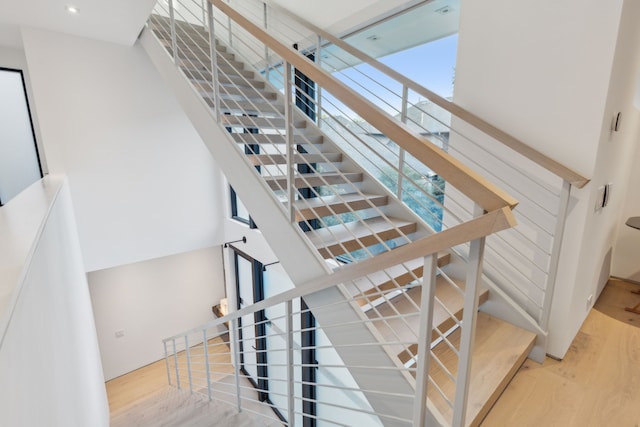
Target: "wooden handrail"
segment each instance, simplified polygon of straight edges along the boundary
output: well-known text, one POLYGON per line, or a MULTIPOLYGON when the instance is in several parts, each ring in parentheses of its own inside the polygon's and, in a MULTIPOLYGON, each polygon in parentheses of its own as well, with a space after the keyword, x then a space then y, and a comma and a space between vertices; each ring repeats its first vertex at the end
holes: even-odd
POLYGON ((375 127, 393 141, 454 186, 461 192, 477 203, 486 211, 493 211, 507 206, 514 209, 518 201, 469 168, 461 162, 435 145, 405 124, 394 119, 387 113, 367 100, 362 96, 292 48, 284 45, 264 30, 251 22, 222 0, 208 0, 245 30, 265 44, 274 52, 329 92, 368 122, 375 123, 375 127))
POLYGON ((372 273, 398 265, 417 258, 439 253, 458 245, 472 241, 515 226, 516 222, 514 215, 509 207, 504 207, 437 233, 426 236, 408 244, 396 248, 392 250, 358 262, 345 265, 335 272, 312 279, 284 292, 241 309, 227 315, 211 321, 204 325, 164 339, 165 342, 182 336, 189 333, 200 331, 204 328, 209 328, 254 312, 265 309, 277 304, 312 293, 321 291, 336 285, 350 282, 372 273))
POLYGON ((475 127, 494 139, 575 186, 582 189, 590 180, 584 177, 540 152, 513 136, 505 132, 460 106, 440 96, 358 49, 341 39, 327 32, 269 0, 269 6, 288 16, 346 52, 383 73, 452 114, 475 127))

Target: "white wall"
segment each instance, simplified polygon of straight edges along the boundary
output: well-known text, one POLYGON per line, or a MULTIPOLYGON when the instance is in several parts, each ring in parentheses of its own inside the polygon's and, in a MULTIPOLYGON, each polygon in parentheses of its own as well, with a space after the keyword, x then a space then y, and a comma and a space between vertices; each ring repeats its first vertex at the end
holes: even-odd
POLYGON ((224 282, 220 246, 208 248, 139 263, 92 272, 88 274, 88 278, 105 378, 111 379, 158 360, 164 358, 163 339, 215 319, 210 308, 224 298, 224 282), (116 337, 116 331, 123 331, 123 337, 116 337))
POLYGON ((620 132, 611 141, 611 145, 619 145, 628 146, 629 155, 623 161, 626 167, 631 163, 629 179, 617 191, 617 196, 621 198, 624 208, 618 220, 618 233, 613 252, 612 275, 640 282, 640 231, 628 227, 624 224, 629 217, 640 216, 640 197, 638 197, 640 185, 640 151, 638 147, 640 143, 640 48, 640 28, 637 24, 636 19, 640 14, 640 2, 626 1, 621 26, 620 47, 616 57, 612 87, 615 91, 615 95, 610 101, 610 110, 623 112, 620 132), (635 151, 635 156, 631 154, 635 151))
POLYGON ((93 271, 213 246, 222 241, 220 201, 221 193, 221 174, 179 105, 166 88, 155 68, 140 46, 128 47, 23 27, 23 42, 35 96, 35 108, 38 112, 45 151, 51 172, 63 172, 68 175, 74 203, 86 270, 93 271))
POLYGON ((623 0, 603 4, 594 0, 548 3, 493 0, 484 2, 464 1, 462 5, 454 101, 592 180, 583 190, 573 189, 555 295, 548 352, 560 358, 564 355, 594 300, 587 302, 590 296, 595 296, 609 272, 610 252, 618 225, 626 180, 631 166, 629 160, 632 146, 627 142, 614 143, 619 137, 610 135, 611 114, 620 104, 622 83, 615 82, 628 70, 612 73, 623 0), (614 183, 614 192, 608 208, 594 212, 597 187, 609 182, 614 183))
MULTIPOLYGON (((37 243, 31 241, 23 242, 27 247, 35 243, 34 252, 21 279, 21 291, 5 336, 0 346, 0 376, 2 383, 0 390, 0 424, 8 426, 109 426, 109 413, 89 295, 73 215, 69 191, 66 183, 58 195, 37 243)), ((17 233, 22 233, 19 211, 15 213, 10 229, 17 233)), ((28 190, 40 190, 36 184, 28 190)), ((21 245, 14 248, 20 251, 21 245)), ((1 209, 10 209, 11 205, 1 209)))

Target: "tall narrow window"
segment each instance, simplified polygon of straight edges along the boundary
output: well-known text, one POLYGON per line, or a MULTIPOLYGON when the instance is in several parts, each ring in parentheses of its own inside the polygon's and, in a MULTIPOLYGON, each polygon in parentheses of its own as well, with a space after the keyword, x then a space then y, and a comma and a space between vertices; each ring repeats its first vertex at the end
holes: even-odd
POLYGON ((251 217, 248 211, 242 202, 238 197, 234 189, 230 186, 231 215, 233 219, 248 224, 252 228, 257 228, 257 226, 251 217))
POLYGON ((40 163, 22 71, 13 69, 0 68, 0 207, 31 184, 42 178, 42 171, 40 163))

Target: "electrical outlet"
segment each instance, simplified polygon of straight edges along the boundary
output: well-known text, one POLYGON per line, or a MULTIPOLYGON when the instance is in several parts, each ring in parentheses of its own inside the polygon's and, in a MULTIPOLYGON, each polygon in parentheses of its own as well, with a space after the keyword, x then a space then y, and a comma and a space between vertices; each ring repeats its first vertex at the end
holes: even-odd
POLYGON ((118 330, 116 331, 115 332, 115 336, 116 338, 120 338, 124 337, 124 330, 118 330))

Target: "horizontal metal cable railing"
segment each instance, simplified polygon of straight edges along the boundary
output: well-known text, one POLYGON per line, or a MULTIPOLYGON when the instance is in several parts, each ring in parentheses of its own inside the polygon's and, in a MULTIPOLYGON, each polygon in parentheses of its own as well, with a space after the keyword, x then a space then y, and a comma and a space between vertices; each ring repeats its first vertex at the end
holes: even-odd
MULTIPOLYGON (((446 287, 458 298, 472 301, 478 298, 479 288, 471 289, 446 277, 436 277, 436 253, 447 245, 438 236, 429 236, 415 243, 416 249, 429 254, 422 260, 428 272, 424 279, 413 284, 410 290, 414 303, 412 308, 399 313, 380 310, 352 321, 341 321, 337 315, 325 323, 303 324, 301 317, 310 313, 299 300, 312 300, 314 296, 335 286, 359 287, 363 284, 359 264, 353 264, 335 272, 238 310, 202 326, 164 340, 168 379, 171 384, 236 406, 242 410, 290 425, 302 425, 302 418, 311 417, 330 425, 422 425, 427 409, 446 425, 452 425, 455 412, 461 410, 460 390, 464 387, 464 372, 459 371, 467 350, 460 333, 476 311, 471 309, 464 314, 448 312, 446 305, 436 296, 435 287, 446 287), (367 353, 382 344, 378 339, 357 343, 348 339, 338 343, 330 343, 320 337, 312 345, 302 337, 304 333, 323 334, 329 331, 341 333, 348 337, 355 327, 365 323, 384 336, 383 345, 391 354, 409 346, 416 352, 397 364, 376 364, 364 357, 358 364, 346 364, 335 354, 343 350, 367 353), (391 389, 384 378, 391 374, 404 376, 409 386, 403 390, 391 389), (381 380, 371 382, 364 388, 348 379, 350 373, 355 371, 365 372, 370 378, 381 380), (388 412, 382 412, 366 403, 372 399, 382 399, 388 402, 388 412), (313 383, 302 379, 303 368, 312 368, 318 373, 313 383), (315 359, 310 363, 302 358, 302 351, 313 351, 315 359), (315 387, 315 395, 307 395, 302 390, 302 384, 315 387), (303 408, 303 402, 314 404, 313 414, 303 408), (409 408, 409 412, 395 412, 393 408, 409 408), (220 332, 221 325, 227 325, 229 333, 220 332), (425 349, 421 343, 430 343, 425 349)), ((496 221, 495 214, 491 222, 484 219, 463 226, 466 230, 451 241, 455 243, 494 232, 509 226, 508 222, 496 221)), ((314 305, 313 314, 338 313, 362 302, 358 297, 314 305)), ((384 266, 410 259, 415 255, 404 249, 399 255, 383 254, 380 261, 372 259, 363 261, 370 272, 372 265, 384 266)), ((391 292, 382 290, 371 297, 380 297, 391 292)))
MULTIPOLYGON (((315 243, 320 246, 327 246, 329 241, 337 243, 323 251, 323 256, 334 260, 336 265, 345 260, 351 261, 410 242, 411 240, 402 229, 395 228, 399 237, 392 242, 380 239, 364 241, 356 236, 357 243, 348 247, 338 240, 334 231, 336 225, 351 226, 357 221, 373 234, 374 232, 365 220, 374 215, 388 220, 387 214, 375 204, 370 203, 368 212, 357 211, 349 206, 345 212, 339 213, 331 208, 324 208, 322 213, 317 213, 318 209, 310 205, 310 199, 299 198, 296 201, 298 208, 295 219, 303 221, 311 228, 309 221, 300 214, 300 210, 307 210, 313 213, 314 220, 321 224, 321 232, 316 233, 315 243)), ((245 128, 238 127, 233 135, 242 138, 245 152, 251 154, 262 175, 272 179, 287 175, 282 167, 275 167, 257 158, 259 156, 268 160, 274 157, 286 157, 285 149, 286 133, 275 131, 268 135, 273 143, 267 144, 258 138, 264 138, 264 129, 261 134, 241 133, 245 128)), ((330 154, 321 152, 306 134, 297 135, 305 145, 307 156, 313 155, 316 162, 325 162, 317 167, 300 156, 298 165, 303 164, 309 168, 331 173, 341 174, 341 170, 329 160, 330 154)), ((339 200, 345 200, 344 187, 349 186, 350 195, 367 196, 360 188, 347 185, 341 187, 329 186, 325 178, 321 177, 319 184, 325 184, 322 194, 310 185, 314 195, 329 195, 339 200)), ((277 113, 283 109, 276 107, 266 113, 264 107, 260 112, 260 124, 258 118, 246 117, 247 126, 271 123, 281 118, 277 113)), ((226 97, 229 86, 223 85, 220 89, 220 101, 222 109, 231 110, 237 104, 237 100, 226 97)), ((202 79, 197 67, 204 67, 208 61, 190 62, 189 69, 183 66, 183 70, 192 78, 202 79)), ((288 191, 283 181, 275 181, 276 185, 274 189, 284 202, 288 202, 288 191)), ((263 94, 256 90, 244 89, 245 98, 265 99, 263 94)), ((201 54, 207 51, 201 47, 193 46, 185 46, 183 54, 194 55, 198 50, 201 54)), ((425 200, 442 209, 441 201, 429 193, 425 200)), ((240 50, 249 50, 250 46, 244 46, 244 39, 235 38, 235 46, 241 45, 240 50)), ((194 34, 188 38, 188 42, 205 41, 201 33, 199 39, 194 34)), ((182 34, 188 32, 178 26, 176 30, 179 43, 182 39, 182 34)), ((387 281, 394 284, 396 288, 401 289, 402 285, 395 283, 395 278, 387 274, 387 281)), ((420 279, 414 268, 405 271, 416 279, 420 279)), ((212 88, 213 84, 199 83, 201 88, 212 88)), ((459 224, 471 218, 471 214, 459 220, 459 224)), ((303 183, 308 180, 303 174, 298 177, 303 183)), ((225 58, 218 57, 219 64, 225 64, 225 58)), ((442 225, 438 223, 434 228, 441 229, 442 225)), ((217 25, 227 25, 223 20, 217 25)), ((222 34, 227 34, 226 28, 223 28, 222 34)), ((248 83, 249 79, 245 77, 244 82, 248 83)), ((152 19, 161 19, 154 16, 152 19)), ((311 231, 306 234, 315 234, 311 231)), ((210 96, 210 92, 204 96, 210 96)))
MULTIPOLYGON (((305 224, 308 239, 333 268, 356 261, 339 269, 360 268, 357 280, 342 281, 347 306, 361 307, 360 323, 376 334, 387 334, 383 339, 357 345, 383 346, 397 370, 409 379, 412 369, 419 372, 418 379, 430 378, 425 373, 431 353, 419 350, 420 343, 431 342, 421 324, 436 311, 446 318, 435 330, 434 342, 448 346, 455 356, 454 371, 433 354, 433 366, 440 366, 446 385, 431 379, 430 390, 441 391, 440 397, 430 395, 430 402, 439 406, 432 413, 443 413, 449 425, 462 425, 470 364, 470 355, 479 282, 473 273, 481 263, 485 236, 491 233, 474 234, 481 223, 493 231, 513 227, 510 208, 515 202, 425 139, 423 135, 383 112, 372 108, 370 120, 381 118, 386 133, 395 134, 406 148, 379 150, 380 146, 362 136, 362 130, 383 135, 369 121, 354 128, 340 118, 355 114, 351 108, 370 110, 361 98, 351 107, 323 86, 321 102, 305 91, 294 68, 308 67, 308 61, 282 44, 278 54, 248 31, 243 29, 232 18, 211 7, 204 14, 198 2, 186 0, 158 4, 149 21, 156 35, 229 133, 230 138, 246 155, 247 161, 282 202, 283 213, 293 221, 305 224), (457 257, 469 270, 469 279, 464 286, 458 277, 450 277, 435 265, 426 269, 423 255, 434 254, 417 243, 425 239, 437 242, 442 251, 473 241, 471 250, 459 250, 457 257), (464 318, 432 292, 421 292, 425 271, 433 271, 432 289, 437 284, 464 298, 464 318), (380 191, 383 174, 391 184, 379 196, 423 204, 425 224, 414 214, 408 215, 397 205, 374 202, 369 191, 380 191), (251 58, 263 53, 271 60, 284 66, 250 69, 251 58), (311 107, 319 119, 320 129, 293 105, 311 107), (261 78, 277 81, 279 75, 286 84, 281 90, 261 78), (458 190, 459 197, 443 201, 445 192, 458 190), (425 294, 435 308, 425 309, 421 294, 425 294), (319 205, 315 200, 329 197, 337 203, 319 205), (453 344, 448 335, 461 332, 459 344, 453 344), (368 171, 361 171, 360 164, 375 158, 368 171), (434 160, 433 169, 421 163, 424 159, 434 160), (354 233, 354 223, 364 230, 363 234, 354 233), (383 232, 378 229, 380 222, 391 227, 383 232), (406 302, 402 311, 397 308, 398 299, 406 302), (309 198, 299 190, 306 189, 316 198, 309 198), (360 200, 358 207, 352 203, 354 196, 360 200), (403 221, 397 221, 397 215, 404 215, 403 221)), ((195 338, 187 337, 183 348, 187 370, 179 368, 179 339, 172 359, 179 379, 181 371, 193 375, 189 353, 195 338)), ((312 64, 305 74, 328 78, 321 69, 312 64)), ((414 405, 413 423, 425 416, 420 405, 414 405)), ((413 384, 416 396, 424 396, 425 384, 413 384)), ((377 408, 372 415, 397 419, 397 415, 380 413, 377 408)), ((377 392, 364 389, 368 400, 377 392)), ((379 370, 389 369, 389 365, 380 365, 379 370)), ((314 312, 323 308, 314 306, 314 312)))
MULTIPOLYGON (((262 175, 272 179, 269 183, 279 195, 282 201, 288 202, 289 191, 284 184, 286 173, 286 166, 272 166, 274 157, 282 159, 286 154, 283 142, 286 142, 286 132, 279 130, 283 117, 277 113, 283 110, 285 106, 274 106, 272 102, 269 106, 265 105, 260 108, 260 118, 242 117, 245 127, 235 126, 229 126, 230 130, 234 131, 234 138, 244 143, 246 153, 255 154, 253 162, 258 162, 260 171, 262 175), (251 126, 262 127, 260 136, 251 132, 238 134, 238 132, 247 132, 247 127, 251 126), (266 126, 272 127, 268 140, 276 142, 271 144, 264 144, 266 126)), ((407 166, 403 172, 390 164, 384 155, 388 153, 376 154, 382 166, 377 169, 385 169, 387 181, 396 181, 398 175, 406 175, 410 173, 418 177, 411 182, 405 178, 405 187, 411 186, 421 193, 411 194, 410 190, 404 192, 414 204, 422 206, 424 211, 428 212, 427 222, 431 224, 434 229, 438 230, 442 228, 442 198, 444 181, 440 179, 427 182, 428 191, 419 190, 421 186, 415 180, 424 180, 426 175, 419 173, 414 169, 410 172, 407 166)), ((313 171, 341 174, 340 170, 333 164, 331 156, 323 154, 304 132, 296 135, 297 142, 306 143, 305 149, 317 162, 304 161, 305 156, 298 156, 299 164, 303 164, 313 171)), ((332 195, 340 199, 345 192, 359 192, 364 195, 359 189, 349 185, 343 174, 342 179, 346 184, 341 187, 332 189, 326 184, 331 184, 323 177, 314 177, 315 181, 326 186, 322 189, 325 196, 327 191, 332 195)), ((211 76, 210 72, 198 68, 207 68, 207 60, 201 60, 196 63, 192 61, 189 68, 182 67, 186 74, 199 81, 199 86, 209 86, 206 80, 200 82, 204 74, 211 76)), ((248 107, 240 105, 240 100, 224 98, 230 91, 224 83, 220 88, 220 101, 223 109, 231 110, 248 107)), ((371 147, 364 144, 357 145, 352 142, 346 145, 350 154, 358 151, 365 157, 370 154, 375 154, 371 147)), ((295 178, 302 183, 297 187, 304 187, 303 183, 314 191, 315 188, 304 175, 298 174, 295 178)), ((204 47, 188 46, 188 55, 193 55, 195 50, 205 54, 204 47)), ((343 216, 339 216, 330 211, 333 217, 331 221, 344 224, 343 216)), ((189 36, 188 43, 195 43, 198 36, 204 42, 202 34, 189 36)), ((178 42, 184 39, 181 34, 187 32, 177 26, 178 42)), ((307 201, 298 200, 298 205, 302 205, 306 208, 314 210, 307 201)), ((266 101, 260 93, 255 93, 255 97, 261 101, 266 101)), ((369 251, 365 243, 358 246, 365 252, 369 251)), ((401 242, 394 242, 394 246, 410 241, 405 237, 401 242)), ((378 211, 377 214, 385 216, 376 206, 372 205, 371 208, 378 211)), ((352 208, 345 215, 357 215, 352 208)), ((245 41, 234 38, 236 46, 245 41)), ((247 46, 238 50, 245 51, 251 49, 247 42, 247 46)), ((463 222, 471 216, 461 217, 459 222, 463 222)), ((218 61, 224 65, 226 58, 219 58, 218 61)), ((405 233, 400 229, 397 234, 402 237, 405 233)), ((347 248, 339 247, 340 252, 345 252, 347 248)), ((255 105, 256 101, 242 102, 255 105)), ((238 116, 233 116, 227 120, 233 121, 238 116)), ((379 245, 386 246, 385 242, 378 241, 379 245)), ((450 217, 454 217, 455 213, 451 210, 450 217)), ((244 83, 248 83, 249 79, 244 77, 244 83)), ((351 257, 351 252, 347 252, 347 257, 351 257)), ((327 222, 321 225, 329 225, 327 222)), ((223 35, 228 32, 222 31, 223 35)), ((317 134, 312 137, 317 138, 317 134)))
MULTIPOLYGON (((571 186, 581 187, 589 181, 456 105, 403 76, 352 46, 275 5, 257 1, 230 2, 246 18, 286 45, 296 45, 299 51, 364 97, 436 144, 516 197, 520 203, 515 211, 519 225, 513 229, 489 239, 485 272, 487 279, 498 286, 545 331, 547 326, 565 218, 571 186)), ((314 111, 321 129, 374 177, 378 179, 434 229, 439 230, 450 222, 469 217, 473 204, 431 170, 323 88, 318 88, 313 97, 300 90, 296 91, 296 100, 314 111)), ((244 62, 258 69, 278 88, 284 87, 283 65, 287 62, 275 52, 255 41, 241 49, 244 62)), ((223 39, 234 42, 232 21, 221 21, 223 39)), ((462 247, 459 254, 464 257, 466 252, 462 247)))

